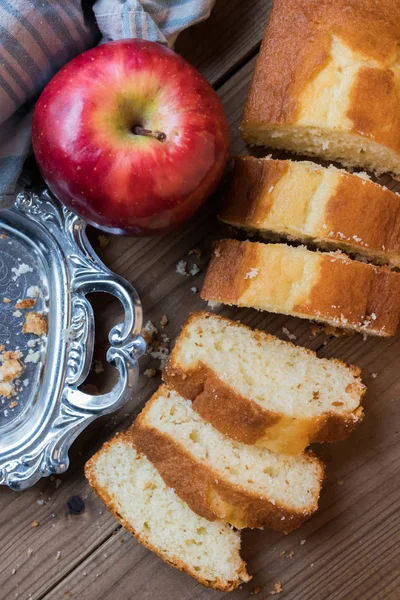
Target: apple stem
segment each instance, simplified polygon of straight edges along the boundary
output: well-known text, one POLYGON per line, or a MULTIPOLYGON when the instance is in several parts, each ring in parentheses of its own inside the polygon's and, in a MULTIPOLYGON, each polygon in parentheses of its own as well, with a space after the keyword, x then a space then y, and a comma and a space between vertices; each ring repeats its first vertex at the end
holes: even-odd
POLYGON ((153 137, 159 141, 163 142, 165 141, 167 136, 164 132, 148 130, 138 125, 137 125, 132 128, 132 133, 136 135, 146 136, 151 137, 153 137))

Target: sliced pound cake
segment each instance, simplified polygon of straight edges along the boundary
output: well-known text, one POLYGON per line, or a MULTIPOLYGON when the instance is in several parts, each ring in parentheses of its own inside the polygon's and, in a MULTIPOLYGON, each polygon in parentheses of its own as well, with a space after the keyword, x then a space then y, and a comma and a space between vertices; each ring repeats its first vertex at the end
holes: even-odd
POLYGON ((376 263, 400 267, 400 197, 388 189, 373 182, 364 174, 353 175, 333 167, 324 168, 308 161, 258 159, 251 157, 237 157, 235 163, 232 184, 219 218, 225 223, 267 236, 274 234, 307 243, 311 242, 325 249, 341 249, 350 253, 361 255, 376 263))
POLYGON ((400 80, 399 76, 400 2, 393 0, 274 0, 273 6, 256 66, 241 125, 243 137, 249 143, 288 150, 336 161, 348 166, 359 166, 378 173, 391 172, 400 176, 400 80))
POLYGON ((390 336, 396 334, 400 313, 400 274, 392 271, 387 267, 378 267, 351 259, 338 251, 334 253, 313 252, 303 247, 294 247, 283 244, 268 244, 222 240, 215 245, 201 294, 202 299, 226 304, 249 307, 272 312, 307 318, 334 326, 380 336, 390 336))
POLYGON ((363 415, 361 401, 366 389, 360 378, 360 369, 334 359, 321 359, 313 352, 228 319, 206 313, 196 313, 191 316, 184 326, 171 355, 163 376, 166 383, 192 402, 192 408, 221 432, 236 440, 248 444, 254 444, 287 454, 299 454, 311 442, 331 442, 346 438, 361 420, 363 415))
POLYGON ((133 443, 131 436, 124 433, 118 434, 87 462, 85 469, 85 473, 92 488, 122 525, 136 536, 139 542, 157 554, 168 564, 188 573, 204 585, 223 591, 230 591, 251 579, 246 570, 246 565, 240 557, 240 534, 229 527, 229 525, 219 520, 211 522, 193 512, 177 495, 174 490, 168 488, 156 469, 146 457, 138 452, 133 443))
POLYGON ((196 513, 210 520, 220 518, 239 528, 268 526, 281 531, 289 532, 300 526, 317 508, 323 474, 323 466, 317 458, 310 454, 304 454, 294 457, 272 452, 267 449, 240 443, 222 434, 193 410, 191 401, 162 385, 148 402, 130 430, 136 446, 153 463, 168 486, 173 488, 176 492, 196 513))

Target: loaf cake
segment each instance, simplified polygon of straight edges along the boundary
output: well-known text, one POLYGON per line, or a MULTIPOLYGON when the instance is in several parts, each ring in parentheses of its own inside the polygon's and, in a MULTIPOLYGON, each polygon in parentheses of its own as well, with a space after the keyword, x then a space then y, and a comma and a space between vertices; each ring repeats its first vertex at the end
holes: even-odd
POLYGON ((317 508, 324 468, 317 458, 308 453, 297 456, 288 456, 250 445, 243 444, 225 436, 206 421, 192 408, 191 401, 162 385, 149 401, 135 421, 131 431, 136 447, 153 463, 168 486, 173 488, 192 510, 207 519, 221 518, 237 528, 271 527, 279 531, 289 532, 300 526, 317 508))
POLYGON ((274 0, 244 112, 241 127, 242 135, 248 143, 283 149, 341 162, 343 165, 361 167, 378 173, 387 172, 400 176, 400 80, 399 75, 400 3, 393 0, 362 0, 351 2, 346 0, 274 0))
POLYGON ((217 520, 211 522, 193 512, 177 495, 174 490, 167 487, 156 469, 145 456, 138 452, 128 434, 118 434, 87 462, 85 469, 85 473, 92 488, 122 525, 136 536, 139 542, 160 556, 165 562, 189 574, 204 585, 223 591, 231 591, 251 578, 246 571, 246 565, 240 557, 240 533, 232 529, 224 522, 217 520))
POLYGON ((319 359, 314 352, 228 319, 204 312, 193 314, 183 327, 163 375, 164 382, 192 402, 192 408, 222 433, 243 443, 254 444, 287 454, 299 454, 311 442, 331 442, 346 438, 362 419, 363 411, 360 404, 366 388, 361 381, 359 368, 334 359, 319 359))
POLYGON ((283 244, 269 244, 223 240, 215 245, 201 294, 202 299, 210 301, 307 318, 334 326, 378 336, 390 336, 396 333, 400 312, 400 275, 386 267, 379 267, 351 259, 338 251, 334 253, 313 252, 302 246, 294 247, 283 244))
POLYGON ((341 249, 354 255, 360 255, 377 264, 387 264, 400 267, 400 196, 371 181, 366 175, 353 175, 333 167, 324 168, 308 161, 258 159, 251 157, 237 157, 235 163, 232 184, 219 217, 225 223, 268 237, 274 234, 327 249, 341 249))

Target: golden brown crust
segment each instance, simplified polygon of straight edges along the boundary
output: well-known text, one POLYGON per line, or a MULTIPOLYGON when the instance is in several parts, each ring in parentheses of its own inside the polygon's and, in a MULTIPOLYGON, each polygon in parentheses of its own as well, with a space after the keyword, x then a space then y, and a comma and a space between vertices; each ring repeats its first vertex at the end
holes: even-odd
POLYGON ((363 419, 363 407, 359 407, 351 414, 328 412, 309 418, 296 418, 263 409, 254 402, 238 393, 218 378, 214 370, 199 362, 194 369, 182 369, 174 366, 173 360, 164 372, 164 381, 181 395, 193 402, 192 408, 222 433, 240 442, 267 448, 273 451, 290 455, 301 454, 309 444, 317 442, 333 442, 346 439, 363 419))
POLYGON ((351 239, 351 246, 365 248, 372 254, 376 251, 383 251, 384 258, 387 262, 396 266, 400 266, 400 198, 395 193, 375 183, 347 173, 341 173, 341 182, 336 189, 335 195, 330 198, 326 210, 326 223, 328 232, 335 232, 331 238, 339 242, 343 237, 351 239))
POLYGON ((317 320, 333 320, 346 327, 367 331, 374 334, 388 336, 396 334, 400 312, 400 274, 396 273, 385 267, 377 267, 364 263, 333 255, 322 255, 320 275, 319 280, 312 288, 306 301, 293 307, 293 314, 301 314, 317 320))
POLYGON ((219 217, 224 222, 234 226, 254 229, 263 232, 274 232, 299 239, 310 236, 318 245, 322 242, 332 248, 342 248, 353 253, 363 253, 374 260, 400 266, 400 198, 395 193, 369 180, 341 171, 323 168, 307 161, 274 160, 258 159, 251 157, 236 157, 235 162, 232 183, 219 217), (315 222, 312 234, 305 226, 313 197, 325 177, 334 177, 333 187, 328 186, 324 196, 319 195, 319 203, 323 208, 319 222, 315 222), (279 206, 281 219, 278 225, 269 219, 269 214, 274 206, 279 206), (277 188, 278 181, 282 187, 277 188))
POLYGON ((224 202, 219 218, 223 221, 233 225, 256 226, 258 220, 265 218, 272 207, 273 200, 268 194, 268 190, 272 187, 287 173, 290 161, 282 160, 266 160, 240 156, 234 158, 234 168, 230 188, 224 202))
POLYGON ((182 368, 171 356, 169 363, 163 373, 163 379, 166 384, 185 398, 192 401, 192 407, 204 419, 210 423, 218 430, 231 438, 246 444, 256 444, 265 434, 267 430, 275 425, 281 419, 279 414, 264 410, 258 405, 247 398, 239 394, 232 388, 224 383, 211 368, 199 361, 194 368, 182 368))
POLYGON ((18 309, 27 309, 32 308, 34 307, 36 303, 36 299, 28 298, 18 301, 15 305, 15 308, 18 309))
POLYGON ((398 45, 400 37, 400 7, 397 0, 360 0, 356 2, 340 0, 274 0, 273 6, 262 44, 243 117, 242 131, 256 124, 295 124, 299 113, 302 93, 306 87, 329 63, 333 36, 337 37, 351 52, 360 57, 360 62, 369 61, 371 67, 362 69, 355 75, 352 87, 349 91, 350 105, 347 115, 350 120, 350 131, 368 139, 372 139, 396 151, 400 152, 400 102, 398 81, 394 73, 398 66, 398 45))
MULTIPOLYGON (((293 455, 300 454, 312 442, 333 442, 347 438, 363 418, 363 410, 360 405, 351 413, 326 412, 310 418, 296 418, 264 409, 249 398, 245 397, 221 380, 213 369, 199 361, 192 367, 186 367, 179 362, 180 347, 183 342, 186 330, 199 318, 208 318, 224 321, 230 320, 204 312, 192 314, 183 326, 181 335, 178 339, 163 375, 164 382, 184 397, 192 401, 192 408, 222 433, 245 444, 254 444, 274 451, 293 455)), ((360 379, 361 370, 356 366, 347 364, 336 359, 329 359, 333 363, 348 369, 355 378, 352 395, 361 402, 366 390, 360 379)), ((257 330, 251 330, 261 343, 273 339, 273 336, 257 330)), ((237 322, 232 322, 236 327, 250 330, 247 326, 237 322)), ((304 352, 319 360, 313 351, 304 348, 304 352)), ((281 342, 297 349, 291 342, 281 342)))
POLYGON ((215 245, 201 294, 202 299, 249 307, 306 318, 357 331, 364 331, 373 335, 388 336, 395 335, 400 315, 400 275, 385 267, 378 267, 349 259, 342 254, 316 253, 300 248, 290 248, 282 244, 263 244, 230 240, 222 240, 215 245), (301 301, 288 306, 288 295, 296 283, 303 283, 303 271, 306 264, 318 270, 313 279, 304 278, 304 293, 301 301), (254 268, 258 269, 258 275, 253 280, 245 276, 254 268), (269 261, 273 251, 274 257, 282 255, 278 266, 269 261))
MULTIPOLYGON (((297 511, 290 507, 273 502, 250 491, 240 485, 234 484, 222 478, 221 473, 199 462, 178 442, 146 423, 145 417, 152 401, 156 400, 158 395, 163 393, 163 386, 148 402, 142 412, 137 418, 129 432, 138 450, 147 456, 159 472, 168 487, 172 487, 194 512, 209 520, 220 518, 239 528, 247 527, 252 528, 268 527, 287 533, 297 528, 317 510, 319 494, 314 504, 309 506, 307 511, 297 511)), ((307 458, 319 467, 320 476, 318 482, 321 487, 324 476, 324 469, 322 464, 314 455, 306 454, 307 458)))
POLYGON ((116 442, 121 440, 135 446, 131 434, 127 432, 118 433, 109 441, 105 443, 102 447, 85 465, 85 475, 90 485, 96 494, 102 501, 120 524, 128 531, 133 534, 138 541, 145 547, 156 554, 165 562, 169 565, 188 574, 204 586, 212 588, 216 590, 229 592, 234 590, 243 583, 251 579, 246 570, 246 564, 243 560, 241 570, 237 573, 238 579, 231 582, 225 582, 220 580, 210 581, 200 577, 198 573, 187 566, 184 561, 177 557, 172 560, 166 553, 151 544, 139 533, 118 513, 113 500, 107 492, 98 482, 94 473, 94 467, 96 460, 100 454, 106 452, 108 448, 116 442))

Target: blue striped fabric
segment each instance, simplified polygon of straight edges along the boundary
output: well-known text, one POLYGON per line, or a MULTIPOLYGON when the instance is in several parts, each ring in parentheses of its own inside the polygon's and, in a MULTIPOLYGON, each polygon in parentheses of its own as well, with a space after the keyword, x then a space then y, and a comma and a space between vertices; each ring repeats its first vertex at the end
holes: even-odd
POLYGON ((31 148, 31 115, 34 102, 40 92, 55 72, 76 55, 96 44, 102 36, 102 42, 124 38, 137 37, 172 45, 180 31, 207 18, 215 0, 97 0, 93 7, 94 16, 81 8, 90 3, 86 0, 0 0, 0 204, 15 192, 24 161, 31 148))

